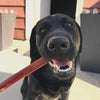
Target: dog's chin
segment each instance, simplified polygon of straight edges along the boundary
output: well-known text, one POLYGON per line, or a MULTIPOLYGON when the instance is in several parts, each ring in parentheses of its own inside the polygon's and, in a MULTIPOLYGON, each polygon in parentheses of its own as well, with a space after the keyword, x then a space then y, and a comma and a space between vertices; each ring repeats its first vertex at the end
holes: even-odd
POLYGON ((75 72, 75 59, 71 60, 73 61, 65 60, 67 61, 62 61, 54 59, 55 60, 51 60, 49 63, 52 67, 53 68, 53 72, 55 75, 57 77, 62 80, 67 79, 69 79, 74 76, 75 72))

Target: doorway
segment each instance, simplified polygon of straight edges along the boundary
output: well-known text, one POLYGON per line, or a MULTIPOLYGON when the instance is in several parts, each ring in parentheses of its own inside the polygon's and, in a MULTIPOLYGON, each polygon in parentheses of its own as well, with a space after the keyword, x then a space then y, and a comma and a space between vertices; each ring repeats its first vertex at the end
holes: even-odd
POLYGON ((74 20, 75 18, 76 8, 77 0, 51 0, 51 13, 50 11, 51 14, 60 13, 66 14, 73 18, 74 20))

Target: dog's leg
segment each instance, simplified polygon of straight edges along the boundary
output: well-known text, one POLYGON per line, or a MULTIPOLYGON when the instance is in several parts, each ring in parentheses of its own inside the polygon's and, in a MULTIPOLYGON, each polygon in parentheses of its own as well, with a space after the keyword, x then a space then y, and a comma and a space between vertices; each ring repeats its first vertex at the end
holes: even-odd
POLYGON ((29 76, 25 77, 21 88, 21 92, 23 97, 23 100, 41 100, 43 99, 38 99, 39 96, 38 96, 40 93, 39 83, 35 77, 31 74, 29 76))
POLYGON ((28 97, 24 100, 38 100, 38 94, 34 92, 33 92, 30 90, 29 89, 27 96, 28 97))
POLYGON ((59 96, 52 100, 62 100, 61 97, 61 93, 59 96))
POLYGON ((21 87, 21 91, 23 98, 23 100, 25 100, 25 99, 27 95, 28 87, 27 78, 29 77, 25 77, 23 83, 21 87))
POLYGON ((31 74, 28 76, 28 86, 27 99, 24 100, 42 100, 44 99, 39 99, 39 97, 41 93, 40 82, 36 79, 37 78, 33 76, 35 75, 31 74))
POLYGON ((69 95, 69 91, 66 91, 62 93, 61 98, 60 100, 68 100, 69 95))

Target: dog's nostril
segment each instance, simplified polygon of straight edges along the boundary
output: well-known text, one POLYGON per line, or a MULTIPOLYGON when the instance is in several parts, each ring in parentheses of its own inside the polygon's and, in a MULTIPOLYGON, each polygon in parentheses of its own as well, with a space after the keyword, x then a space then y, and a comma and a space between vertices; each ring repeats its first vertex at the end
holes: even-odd
POLYGON ((68 44, 66 43, 62 43, 61 46, 61 48, 67 48, 68 46, 68 44))
POLYGON ((54 48, 55 50, 55 46, 56 45, 53 44, 49 45, 49 49, 53 50, 54 48))
POLYGON ((49 42, 48 42, 47 46, 50 51, 54 51, 55 49, 55 44, 51 41, 49 42))

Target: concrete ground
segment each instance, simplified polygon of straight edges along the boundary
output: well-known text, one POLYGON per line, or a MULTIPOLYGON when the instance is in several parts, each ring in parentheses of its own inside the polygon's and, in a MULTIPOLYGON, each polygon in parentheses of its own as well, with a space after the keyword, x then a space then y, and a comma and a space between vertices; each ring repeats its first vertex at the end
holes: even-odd
MULTIPOLYGON (((0 82, 4 81, 6 79, 10 76, 17 72, 23 68, 30 64, 29 49, 29 42, 28 40, 24 41, 18 40, 14 40, 13 43, 12 47, 9 48, 9 49, 2 51, 0 51, 0 82)), ((81 71, 79 67, 77 69, 77 73, 76 78, 71 88, 69 99, 70 100, 100 100, 100 74, 94 73, 89 72, 81 71)), ((20 87, 22 83, 23 78, 22 80, 21 80, 17 82, 13 85, 4 91, 0 93, 0 100, 22 100, 22 97, 20 93, 20 87)))

